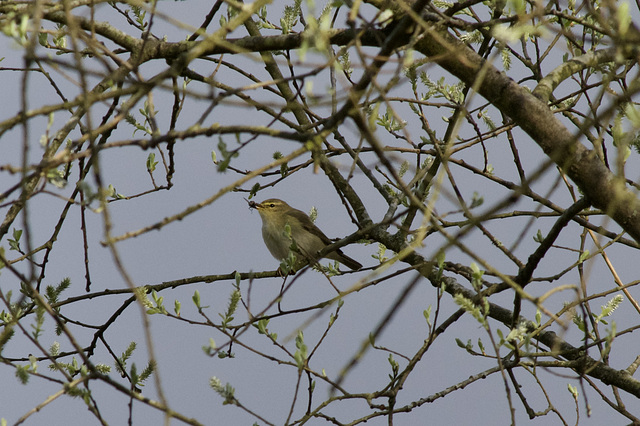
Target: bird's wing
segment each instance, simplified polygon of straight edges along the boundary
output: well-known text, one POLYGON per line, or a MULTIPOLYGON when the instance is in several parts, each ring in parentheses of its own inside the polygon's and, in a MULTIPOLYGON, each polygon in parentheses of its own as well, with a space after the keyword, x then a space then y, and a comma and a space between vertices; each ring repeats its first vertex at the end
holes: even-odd
POLYGON ((322 242, 326 245, 333 243, 311 220, 308 215, 301 211, 296 209, 294 209, 291 215, 298 219, 302 225, 303 225, 304 229, 320 238, 322 242))

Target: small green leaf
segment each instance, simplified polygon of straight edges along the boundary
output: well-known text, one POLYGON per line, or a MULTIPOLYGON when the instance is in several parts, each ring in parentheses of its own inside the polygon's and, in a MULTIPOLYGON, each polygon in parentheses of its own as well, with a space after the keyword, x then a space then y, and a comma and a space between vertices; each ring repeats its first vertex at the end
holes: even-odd
POLYGON ((155 159, 155 153, 150 153, 147 158, 146 163, 147 171, 150 172, 156 171, 155 170, 158 163, 155 159))
POLYGON ((261 187, 260 183, 257 183, 253 185, 250 191, 249 196, 248 198, 251 199, 255 196, 260 189, 261 187))
POLYGON ((296 346, 297 350, 294 354, 294 358, 297 364, 299 369, 304 369, 308 355, 307 351, 307 347, 305 343, 304 344, 304 339, 302 331, 298 331, 296 338, 296 346))
POLYGON ((423 315, 428 325, 431 325, 430 317, 432 309, 432 307, 430 304, 429 307, 425 310, 423 311, 423 315))
POLYGON ((535 242, 542 243, 543 239, 544 241, 544 236, 543 236, 541 231, 539 228, 536 234, 533 238, 535 242))
POLYGON ((48 45, 48 40, 47 42, 48 36, 48 34, 43 32, 42 32, 38 34, 38 41, 41 46, 47 47, 48 45))
POLYGON ((213 338, 209 338, 209 345, 207 346, 203 346, 202 348, 205 353, 206 354, 210 356, 214 355, 217 349, 216 343, 215 342, 213 338))
POLYGON ((269 319, 263 318, 253 324, 258 330, 259 333, 264 335, 268 335, 268 331, 267 326, 269 322, 269 319))
POLYGON ((14 228, 12 233, 13 237, 12 239, 8 239, 10 250, 20 251, 20 246, 19 242, 22 234, 22 230, 19 230, 14 228))
POLYGON ((472 201, 469 207, 471 209, 481 206, 484 202, 484 198, 476 192, 474 192, 472 197, 472 201))
POLYGON ((198 309, 201 309, 201 303, 200 305, 201 300, 200 299, 200 295, 198 290, 197 289, 194 293, 194 296, 193 294, 192 299, 194 303, 198 309))
POLYGON ((123 195, 117 192, 115 188, 112 184, 109 184, 108 187, 107 192, 107 196, 112 198, 115 199, 126 199, 126 196, 123 195))
POLYGON ((572 384, 568 384, 567 386, 568 390, 574 398, 575 399, 577 400, 578 396, 578 392, 576 387, 571 385, 572 384))
POLYGON ((580 255, 578 261, 579 264, 583 263, 587 258, 589 258, 590 253, 589 250, 584 250, 580 255))

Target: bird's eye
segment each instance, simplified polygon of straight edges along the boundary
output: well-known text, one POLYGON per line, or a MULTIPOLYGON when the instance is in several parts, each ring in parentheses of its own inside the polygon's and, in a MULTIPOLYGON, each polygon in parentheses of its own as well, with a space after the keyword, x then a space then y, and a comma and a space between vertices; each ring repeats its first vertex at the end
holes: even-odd
POLYGON ((271 208, 275 207, 275 204, 274 203, 270 203, 269 205, 271 208))

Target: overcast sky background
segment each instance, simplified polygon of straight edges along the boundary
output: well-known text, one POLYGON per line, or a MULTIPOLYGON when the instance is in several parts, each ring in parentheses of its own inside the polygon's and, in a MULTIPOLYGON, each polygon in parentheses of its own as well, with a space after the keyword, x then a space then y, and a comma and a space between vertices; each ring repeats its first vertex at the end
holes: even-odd
MULTIPOLYGON (((235 387, 237 399, 275 424, 284 423, 295 391, 295 369, 264 360, 236 345, 233 359, 208 358, 201 349, 213 337, 219 345, 227 342, 216 330, 154 315, 150 317, 160 378, 171 407, 205 424, 248 425, 257 420, 233 406, 226 406, 208 384, 213 375, 235 387)), ((248 209, 244 193, 229 193, 213 204, 175 223, 116 245, 134 285, 148 285, 200 275, 272 270, 278 266, 262 243, 260 215, 248 209)), ((176 143, 174 188, 135 199, 113 202, 109 206, 115 236, 147 226, 206 199, 239 177, 234 172, 219 173, 211 159, 211 150, 217 150, 218 137, 200 138, 176 143)), ((356 352, 413 277, 410 273, 347 297, 336 324, 311 365, 334 376, 356 352)), ((467 314, 439 339, 399 394, 398 406, 418 396, 430 395, 495 365, 493 361, 474 358, 456 346, 454 338, 489 341, 479 325, 467 314)), ((503 379, 497 374, 396 418, 397 424, 487 424, 492 418, 509 419, 503 379)), ((318 210, 317 225, 331 237, 344 236, 356 231, 327 177, 309 168, 256 196, 258 201, 275 196, 306 212, 314 205, 318 210)), ((422 311, 435 303, 436 290, 425 281, 415 287, 377 343, 408 355, 414 352, 428 334, 422 311)), ((84 294, 84 275, 80 211, 72 208, 49 261, 44 284, 55 285, 68 276, 73 284, 65 297, 84 294)), ((148 153, 137 148, 104 150, 100 158, 104 181, 126 196, 149 190, 152 186, 144 165, 148 153)), ((60 389, 58 385, 33 377, 27 386, 20 385, 11 368, 0 365, 0 416, 10 424, 60 389)), ((103 240, 103 216, 87 211, 92 291, 127 288, 108 249, 98 243, 103 240)), ((190 299, 196 289, 213 320, 226 309, 233 282, 220 281, 209 284, 195 284, 161 292, 167 308, 172 311, 174 298, 181 301, 183 318, 200 319, 190 299)), ((118 355, 134 340, 140 344, 132 359, 141 370, 148 360, 139 306, 131 305, 104 336, 118 355)), ((389 378, 388 353, 370 349, 344 382, 352 392, 382 388, 389 378)), ((82 402, 65 396, 28 418, 26 425, 97 424, 82 402)), ((49 238, 65 201, 43 193, 31 199, 28 207, 32 244, 37 246, 49 238)), ((319 273, 307 271, 283 298, 283 310, 308 306, 335 296, 335 291, 319 273)), ((298 314, 272 320, 268 328, 282 337, 294 335, 303 323, 306 343, 311 349, 321 336, 335 306, 320 313, 298 314)), ((129 295, 116 295, 65 306, 62 313, 100 326, 129 295)), ((267 163, 276 150, 286 154, 300 147, 295 143, 261 137, 231 165, 248 170, 267 163)), ((127 397, 95 381, 90 387, 104 417, 113 425, 125 424, 128 417, 127 397)), ((211 2, 191 0, 184 2, 159 2, 160 11, 191 26, 199 26, 211 2)), ((1 78, 5 102, 0 103, 0 122, 18 112, 21 74, 4 71, 1 78)), ((613 413, 593 391, 587 391, 594 415, 587 420, 582 397, 579 401, 580 425, 625 424, 625 418, 610 419, 613 413)), ((244 108, 216 108, 206 123, 265 124, 265 117, 244 108)), ((251 287, 251 306, 256 313, 280 294, 281 278, 255 281, 251 287)), ((30 108, 60 102, 41 75, 34 73, 29 78, 30 108)), ((352 182, 364 197, 374 221, 383 217, 387 205, 358 173, 352 182)), ((22 132, 19 128, 2 136, 2 164, 20 164, 22 132)), ((568 414, 573 403, 566 384, 579 385, 573 378, 556 377, 557 386, 547 386, 550 399, 568 414)), ((509 264, 496 249, 473 231, 463 242, 483 252, 483 257, 500 269, 509 264)), ((368 267, 376 265, 376 245, 350 245, 344 252, 368 267)), ((531 172, 546 159, 536 145, 520 132, 520 155, 540 161, 526 160, 531 172)), ((171 111, 171 93, 154 90, 161 132, 167 129, 171 111)), ((135 403, 133 419, 135 425, 157 425, 164 419, 161 412, 135 403)), ((343 420, 371 411, 363 402, 346 402, 327 412, 343 420)), ((156 18, 153 33, 177 42, 192 33, 156 18)), ((638 275, 634 259, 617 259, 615 247, 609 252, 624 283, 638 275)), ((208 103, 187 101, 178 128, 185 128, 197 120, 208 103)), ((0 67, 21 66, 20 51, 3 37, 0 67)), ((2 356, 17 357, 38 351, 18 333, 2 356)), ((517 252, 522 256, 536 246, 532 238, 538 228, 546 232, 554 221, 539 219, 525 236, 517 252)), ((511 241, 529 220, 524 218, 507 226, 488 224, 496 236, 511 241)), ((38 140, 47 122, 45 117, 30 127, 31 164, 42 155, 38 140)), ((251 330, 243 335, 247 344, 278 356, 283 356, 266 338, 251 330)), ((507 194, 494 194, 483 179, 463 188, 483 194, 488 209, 507 194)), ((514 164, 500 162, 500 148, 492 149, 491 163, 499 176, 517 176, 514 164)), ((612 365, 624 369, 637 355, 637 347, 612 353, 612 365)), ((637 317, 626 303, 614 315, 619 330, 631 325, 637 317)), ((598 257, 589 264, 591 281, 610 280, 598 257)), ((19 281, 5 269, 0 276, 1 289, 18 291, 19 281)), ((536 385, 529 387, 529 401, 537 411, 547 407, 536 385)), ((333 281, 344 291, 367 273, 338 276, 333 281)), ((53 323, 48 318, 44 342, 60 341, 64 351, 71 348, 65 338, 53 335, 53 323)), ((542 262, 552 275, 568 264, 567 259, 553 257, 542 262)), ((427 258, 435 254, 442 243, 434 234, 421 251, 427 258)), ((254 75, 267 79, 261 62, 247 58, 244 62, 254 75)), ((306 391, 300 390, 293 418, 301 416, 306 408, 306 391)), ((1 191, 15 184, 20 177, 0 172, 1 191)), ((93 335, 86 329, 69 325, 83 346, 93 335)), ((121 125, 110 140, 132 138, 132 127, 121 125)), ((92 360, 114 365, 102 343, 92 360)), ((446 259, 468 265, 472 260, 452 249, 446 259)), ((517 420, 526 423, 526 413, 512 391, 517 420)), ((553 299, 550 305, 557 309, 573 296, 564 292, 553 299)), ((456 310, 447 296, 443 300, 441 320, 456 310)), ((155 62, 143 70, 148 76, 167 67, 164 62, 155 62)), ((146 397, 158 398, 152 378, 142 391, 146 397)), ((275 21, 286 1, 278 0, 269 8, 275 21)), ((70 194, 77 178, 77 169, 65 190, 48 189, 63 195, 70 194)), ((537 185, 546 187, 556 174, 552 168, 537 185)), ((579 344, 579 334, 572 328, 565 336, 572 344, 579 344)), ((451 208, 444 195, 436 208, 441 214, 451 208)), ((57 129, 69 116, 58 112, 53 128, 57 129)), ((523 385, 531 385, 532 377, 516 372, 523 385)), ((273 177, 249 182, 244 188, 273 181, 273 177)), ((431 122, 440 131, 447 124, 432 116, 431 122)), ((98 20, 103 20, 107 5, 96 7, 98 20)), ((525 304, 523 314, 533 319, 534 307, 525 304)), ((347 157, 336 159, 344 170, 351 165, 347 157)), ((537 418, 532 424, 549 424, 550 416, 537 418)), ((375 418, 367 425, 383 425, 387 418, 375 418)), ((318 396, 326 395, 326 387, 318 380, 318 396)), ((206 94, 202 85, 192 83, 190 89, 206 94)), ((243 280, 241 288, 246 301, 249 283, 243 280)), ((568 207, 562 187, 556 196, 568 207)), ((501 300, 508 306, 513 296, 505 293, 501 300)), ((344 27, 345 16, 341 13, 336 26, 344 27)), ((429 70, 435 79, 441 71, 433 66, 429 70)), ((366 164, 375 162, 373 155, 364 155, 366 164)), ((471 174, 460 174, 457 179, 475 179, 471 174)), ((96 123, 105 111, 94 111, 96 123)), ((408 128, 417 139, 420 128, 408 128)), ((321 93, 327 83, 313 86, 321 93)), ((292 338, 285 345, 295 352, 292 338)), ((344 124, 357 137, 351 122, 344 124)), ((241 28, 231 37, 245 36, 241 28)), ((521 200, 522 210, 533 205, 521 200)), ((22 215, 12 228, 22 226, 22 215)), ((631 406, 638 402, 623 395, 631 406)), ((163 183, 160 169, 154 176, 163 183)), ((538 373, 549 381, 551 373, 538 373)), ((235 77, 238 86, 248 83, 235 77)), ((38 367, 46 372, 48 362, 38 367)), ((230 146, 234 138, 224 137, 230 146)), ((576 417, 565 418, 572 425, 576 417)), ((402 268, 402 264, 382 274, 402 268)), ((259 100, 261 92, 251 93, 259 100)), ((237 320, 245 319, 239 310, 237 320)), ((385 143, 396 144, 384 136, 385 143)), ((301 390, 308 385, 304 377, 301 390)))

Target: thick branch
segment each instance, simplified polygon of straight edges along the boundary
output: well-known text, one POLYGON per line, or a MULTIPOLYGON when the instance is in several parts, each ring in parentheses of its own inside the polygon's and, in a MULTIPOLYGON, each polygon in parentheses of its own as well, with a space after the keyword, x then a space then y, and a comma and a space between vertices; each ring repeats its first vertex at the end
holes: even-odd
POLYGON ((439 32, 429 29, 415 48, 425 55, 431 57, 441 66, 466 84, 473 87, 484 97, 522 128, 543 150, 578 186, 592 204, 601 209, 614 220, 637 241, 640 241, 640 200, 625 187, 623 180, 616 177, 599 159, 595 152, 580 144, 577 139, 556 117, 546 104, 490 64, 485 62, 476 53, 444 31, 439 32))
MULTIPOLYGON (((584 374, 597 379, 606 384, 617 387, 635 396, 640 398, 640 381, 635 379, 625 370, 617 370, 588 356, 581 348, 576 348, 559 337, 552 331, 542 331, 533 337, 539 341, 563 358, 572 361, 581 361, 580 368, 573 368, 579 374, 584 374)), ((431 263, 427 262, 418 254, 413 253, 404 259, 408 263, 414 266, 425 278, 429 279, 433 286, 438 287, 444 284, 445 291, 451 295, 460 294, 471 300, 476 300, 478 296, 475 292, 462 286, 453 278, 441 276, 436 269, 432 267, 431 263)), ((493 318, 509 328, 513 322, 513 312, 494 303, 489 303, 490 308, 487 317, 493 318)), ((532 322, 520 317, 518 323, 524 323, 529 333, 535 331, 538 327, 532 322)), ((400 247, 393 247, 393 241, 385 241, 395 252, 400 247)))

